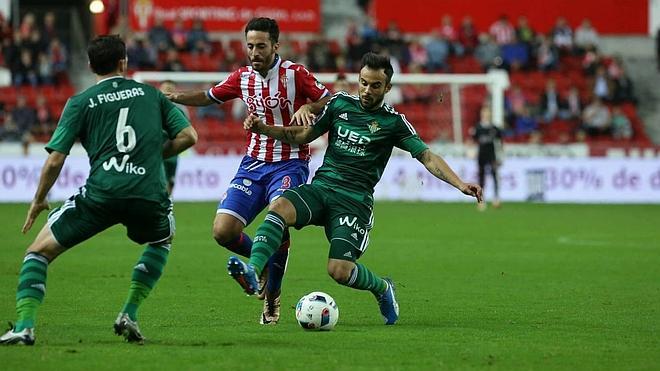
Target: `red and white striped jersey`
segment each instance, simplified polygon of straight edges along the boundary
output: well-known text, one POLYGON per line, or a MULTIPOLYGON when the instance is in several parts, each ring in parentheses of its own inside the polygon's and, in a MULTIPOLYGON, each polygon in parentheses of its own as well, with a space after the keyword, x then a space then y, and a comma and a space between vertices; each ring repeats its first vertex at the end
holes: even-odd
MULTIPOLYGON (((267 125, 280 126, 288 126, 292 116, 309 99, 315 102, 329 94, 328 89, 322 84, 303 66, 287 60, 281 60, 279 56, 265 78, 250 66, 243 67, 231 73, 226 79, 210 89, 207 94, 210 98, 218 103, 222 103, 235 98, 241 98, 247 107, 248 114, 258 115, 267 125)), ((256 159, 268 162, 274 162, 292 159, 309 159, 310 153, 308 144, 298 145, 292 145, 261 135, 250 133, 246 154, 256 159)))

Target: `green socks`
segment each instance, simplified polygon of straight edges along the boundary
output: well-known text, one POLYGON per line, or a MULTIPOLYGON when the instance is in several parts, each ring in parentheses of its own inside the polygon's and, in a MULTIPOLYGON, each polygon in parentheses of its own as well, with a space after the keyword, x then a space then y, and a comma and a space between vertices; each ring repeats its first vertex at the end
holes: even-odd
POLYGON ((356 264, 356 267, 352 271, 349 280, 345 285, 360 290, 366 290, 370 291, 375 295, 381 295, 387 288, 387 282, 372 272, 362 264, 356 264))
POLYGON ((287 226, 283 218, 275 212, 269 211, 266 216, 264 221, 258 228, 254 238, 250 257, 249 264, 253 266, 258 276, 260 275, 268 260, 281 245, 284 231, 287 226))
POLYGON ((48 259, 41 255, 36 253, 29 253, 25 256, 19 276, 19 280, 16 297, 16 303, 17 321, 15 331, 21 331, 26 328, 34 328, 37 309, 43 300, 45 294, 48 259))
MULTIPOLYGON (((34 253, 28 253, 25 257, 19 276, 19 280, 16 297, 16 305, 17 319, 15 331, 21 331, 26 328, 31 328, 35 327, 36 312, 45 295, 48 260, 40 254, 34 253)), ((169 252, 170 244, 156 246, 148 245, 134 269, 128 297, 122 311, 128 314, 133 321, 137 319, 137 309, 153 288, 160 277, 166 264, 169 252)))
POLYGON ((148 245, 134 268, 128 296, 121 312, 127 313, 131 320, 137 321, 137 311, 142 302, 149 294, 159 279, 165 267, 171 245, 168 244, 158 246, 148 245))

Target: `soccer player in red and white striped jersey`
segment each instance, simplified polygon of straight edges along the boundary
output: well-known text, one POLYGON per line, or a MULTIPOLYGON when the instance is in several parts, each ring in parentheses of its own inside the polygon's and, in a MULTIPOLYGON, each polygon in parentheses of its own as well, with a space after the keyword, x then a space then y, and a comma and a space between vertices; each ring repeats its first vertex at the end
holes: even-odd
MULTIPOLYGON (((207 91, 175 92, 168 95, 169 99, 177 103, 199 106, 225 102, 238 97, 246 104, 248 114, 258 115, 266 124, 275 126, 312 125, 315 113, 319 113, 330 98, 329 92, 304 66, 282 59, 277 53, 279 45, 279 28, 275 20, 268 18, 254 18, 248 22, 245 31, 248 56, 250 64, 231 73, 226 79, 207 91)), ((218 206, 213 228, 213 236, 219 244, 234 252, 247 257, 251 256, 252 240, 242 231, 265 207, 285 190, 306 183, 309 173, 308 164, 310 153, 308 145, 291 145, 265 136, 252 133, 247 144, 246 154, 225 195, 218 206)), ((281 283, 288 257, 289 238, 287 233, 280 249, 269 261, 264 307, 260 320, 262 324, 276 323, 279 319, 279 300, 281 283)))

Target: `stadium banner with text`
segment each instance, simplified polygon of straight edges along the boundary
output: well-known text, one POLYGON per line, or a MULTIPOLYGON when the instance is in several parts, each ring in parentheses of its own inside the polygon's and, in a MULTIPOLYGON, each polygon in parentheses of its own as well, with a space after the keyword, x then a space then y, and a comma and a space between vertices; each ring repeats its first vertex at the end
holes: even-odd
MULTIPOLYGON (((507 159, 500 171, 500 188, 501 198, 506 201, 524 201, 586 203, 660 203, 660 162, 655 159, 615 159, 593 158, 574 159, 548 158, 507 159)), ((391 159, 375 192, 376 198, 381 200, 472 201, 469 197, 463 195, 452 187, 434 177, 417 161, 407 156, 396 156, 391 159)), ((185 156, 180 158, 174 194, 175 201, 216 201, 223 195, 241 160, 241 156, 212 157, 185 156)), ((37 187, 44 157, 35 156, 31 157, 0 157, 0 202, 30 202, 37 187)), ((71 155, 67 160, 59 178, 52 189, 49 199, 53 201, 66 199, 84 184, 89 170, 88 160, 84 157, 71 155)), ((466 181, 477 182, 477 168, 474 160, 464 159, 448 159, 449 164, 466 181)), ((320 166, 321 156, 315 156, 311 164, 312 171, 320 166)), ((488 178, 486 196, 491 197, 493 187, 488 178)))
POLYGON ((277 19, 281 32, 317 32, 321 30, 320 0, 253 0, 248 2, 235 0, 219 0, 211 2, 200 0, 129 0, 129 18, 132 29, 136 31, 147 31, 153 26, 156 19, 161 19, 165 27, 171 29, 176 19, 182 19, 185 28, 189 28, 194 19, 202 19, 206 31, 221 31, 240 32, 248 21, 254 17, 261 16, 277 19))

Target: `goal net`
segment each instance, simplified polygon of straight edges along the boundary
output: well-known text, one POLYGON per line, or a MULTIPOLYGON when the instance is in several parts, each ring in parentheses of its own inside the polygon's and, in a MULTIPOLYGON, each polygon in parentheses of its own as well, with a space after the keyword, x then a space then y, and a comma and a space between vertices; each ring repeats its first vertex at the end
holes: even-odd
MULTIPOLYGON (((480 108, 485 104, 491 104, 494 124, 500 126, 504 125, 504 92, 509 85, 508 73, 501 70, 493 70, 483 74, 395 74, 392 80, 393 89, 386 97, 386 101, 391 104, 413 124, 422 139, 428 143, 445 143, 462 144, 466 138, 470 128, 478 121, 480 108)), ((244 104, 239 100, 234 100, 221 105, 213 105, 201 108, 190 107, 191 119, 200 133, 201 142, 195 147, 198 152, 210 154, 240 153, 245 143, 245 133, 240 124, 245 114, 244 104)), ((132 75, 135 80, 156 85, 165 80, 174 81, 177 85, 177 90, 206 89, 229 76, 227 72, 176 72, 138 71, 132 75)), ((316 78, 332 90, 338 75, 337 73, 315 73, 316 78)), ((358 74, 346 74, 346 80, 352 84, 351 90, 357 91, 358 74)))

